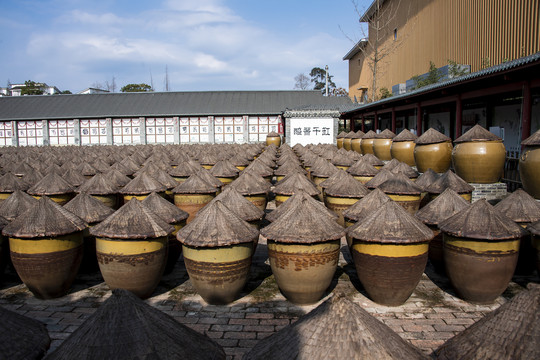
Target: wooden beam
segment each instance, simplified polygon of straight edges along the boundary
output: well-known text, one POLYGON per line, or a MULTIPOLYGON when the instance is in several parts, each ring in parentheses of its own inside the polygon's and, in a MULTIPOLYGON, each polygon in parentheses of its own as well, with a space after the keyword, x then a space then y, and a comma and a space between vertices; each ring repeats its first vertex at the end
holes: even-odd
POLYGON ((417 121, 416 128, 417 134, 419 137, 422 133, 422 122, 423 124, 422 117, 422 107, 420 103, 417 103, 416 110, 417 108, 417 121))
POLYGON ((392 108, 392 113, 391 124, 392 132, 396 133, 396 112, 394 108, 392 108))
POLYGON ((456 138, 462 135, 462 102, 460 97, 458 96, 456 100, 455 109, 456 107, 455 114, 455 136, 456 138))

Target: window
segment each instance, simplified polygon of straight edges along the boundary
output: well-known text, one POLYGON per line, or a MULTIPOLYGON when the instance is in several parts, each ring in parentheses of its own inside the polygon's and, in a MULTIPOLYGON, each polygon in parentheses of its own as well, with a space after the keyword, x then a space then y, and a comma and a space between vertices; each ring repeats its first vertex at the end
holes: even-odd
POLYGON ((181 117, 180 120, 180 143, 205 143, 209 142, 209 122, 207 117, 181 117))
POLYGON ((139 118, 134 118, 132 119, 129 118, 125 119, 112 119, 113 131, 113 144, 140 144, 140 128, 141 122, 139 118))
POLYGON ((80 120, 80 124, 81 142, 82 145, 97 144, 107 144, 107 120, 90 119, 88 120, 80 120))
POLYGON ((43 145, 43 123, 40 119, 39 121, 19 121, 17 124, 18 129, 19 145, 22 146, 28 146, 43 145))
POLYGON ((12 122, 8 121, 6 122, 0 122, 0 146, 11 146, 12 144, 12 122))
POLYGON ((51 145, 71 145, 75 144, 74 130, 75 122, 74 120, 62 120, 54 121, 48 121, 49 129, 49 141, 51 145))
POLYGON ((258 142, 265 141, 268 133, 273 132, 278 132, 279 126, 279 117, 275 116, 271 116, 267 117, 249 117, 249 127, 248 125, 249 141, 252 142, 258 142))
POLYGON ((243 117, 215 117, 214 124, 214 128, 215 130, 214 135, 216 143, 221 143, 226 142, 231 143, 233 142, 240 143, 244 142, 244 121, 243 117))
POLYGON ((146 140, 148 144, 159 143, 174 143, 174 118, 146 118, 146 140))

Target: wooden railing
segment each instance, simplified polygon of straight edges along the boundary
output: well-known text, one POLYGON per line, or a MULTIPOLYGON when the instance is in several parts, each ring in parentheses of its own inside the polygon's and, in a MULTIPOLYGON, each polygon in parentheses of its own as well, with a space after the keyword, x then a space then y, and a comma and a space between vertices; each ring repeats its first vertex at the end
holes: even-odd
POLYGON ((512 192, 517 189, 522 187, 518 166, 519 166, 519 161, 520 153, 516 151, 507 151, 506 159, 504 168, 504 172, 503 176, 502 181, 506 183, 508 192, 512 192))

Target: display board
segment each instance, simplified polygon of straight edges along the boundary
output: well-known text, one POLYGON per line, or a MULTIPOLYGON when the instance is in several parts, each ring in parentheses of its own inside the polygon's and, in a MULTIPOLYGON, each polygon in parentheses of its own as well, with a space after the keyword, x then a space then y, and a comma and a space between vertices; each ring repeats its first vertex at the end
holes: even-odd
POLYGON ((333 144, 335 136, 334 131, 334 118, 291 118, 287 120, 290 125, 290 134, 287 135, 290 139, 290 146, 293 146, 297 144, 305 145, 312 144, 333 144))

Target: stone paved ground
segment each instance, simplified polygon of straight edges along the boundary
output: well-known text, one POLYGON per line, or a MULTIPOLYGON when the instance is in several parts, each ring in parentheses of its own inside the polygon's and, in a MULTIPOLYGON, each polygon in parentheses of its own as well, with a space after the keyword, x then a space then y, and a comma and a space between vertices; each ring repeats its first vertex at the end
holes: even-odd
MULTIPOLYGON (((147 302, 153 306, 169 314, 182 323, 214 339, 223 346, 229 359, 238 359, 259 341, 295 321, 318 305, 298 306, 287 301, 279 292, 267 261, 267 249, 264 240, 258 247, 253 262, 250 280, 241 298, 227 306, 215 306, 206 304, 196 293, 189 280, 182 261, 179 261, 174 271, 164 277, 155 293, 147 302)), ((436 274, 429 264, 416 290, 406 303, 398 307, 387 307, 375 304, 368 299, 357 277, 347 246, 343 243, 338 270, 328 293, 342 291, 354 301, 424 352, 429 354, 446 340, 498 307, 518 292, 530 281, 538 281, 537 276, 514 278, 507 291, 492 304, 487 306, 473 305, 457 298, 446 277, 436 274)), ((0 305, 46 324, 52 341, 51 349, 55 348, 87 319, 111 293, 99 273, 79 275, 69 295, 53 300, 40 300, 33 297, 13 272, 9 272, 0 287, 0 305)))

